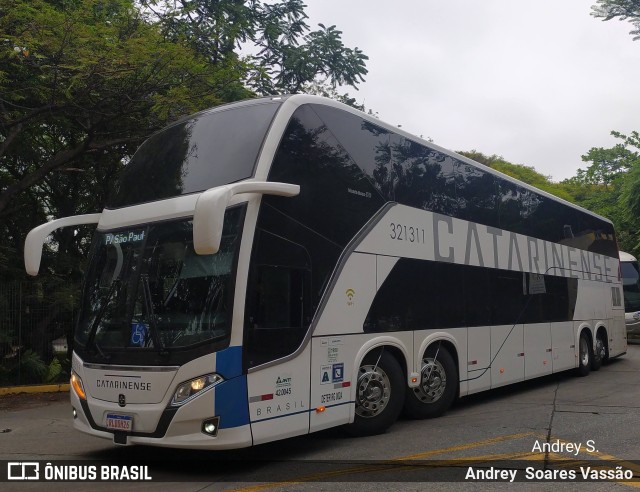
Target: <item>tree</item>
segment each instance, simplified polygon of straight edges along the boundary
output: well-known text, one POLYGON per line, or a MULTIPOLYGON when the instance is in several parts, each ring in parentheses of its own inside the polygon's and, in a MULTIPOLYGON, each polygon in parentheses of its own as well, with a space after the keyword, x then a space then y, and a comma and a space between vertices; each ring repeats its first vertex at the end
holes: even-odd
MULTIPOLYGON (((616 216, 614 222, 618 228, 618 239, 622 249, 634 252, 637 256, 640 252, 640 244, 638 236, 640 232, 640 149, 640 135, 636 131, 627 136, 615 131, 611 135, 623 141, 612 148, 608 149, 597 148, 591 149, 584 160, 588 160, 594 163, 587 171, 579 170, 577 179, 584 181, 593 180, 604 184, 606 189, 611 181, 616 185, 609 200, 609 207, 616 216)), ((592 6, 592 15, 605 21, 616 18, 622 21, 628 21, 635 27, 630 33, 634 41, 640 39, 640 0, 597 0, 596 5, 592 6)))
POLYGON ((574 177, 563 182, 573 193, 580 205, 612 220, 618 233, 618 239, 621 249, 632 252, 638 251, 637 234, 639 229, 640 193, 640 139, 637 131, 628 136, 615 131, 610 133, 621 142, 609 148, 592 148, 582 157, 583 161, 591 163, 586 169, 579 169, 574 177))
MULTIPOLYGON (((54 216, 58 217, 101 210, 108 190, 116 174, 144 138, 176 118, 203 108, 254 95, 242 82, 248 68, 241 63, 213 65, 180 40, 167 41, 156 26, 144 18, 131 0, 0 0, 0 264, 2 282, 24 278, 21 256, 24 238, 29 229, 54 216)), ((52 330, 63 316, 67 320, 78 295, 83 260, 89 243, 85 230, 62 229, 54 234, 53 249, 44 250, 40 288, 31 284, 26 302, 47 313, 34 322, 29 339, 21 341, 23 352, 32 348, 41 356, 52 338, 62 335, 52 330)), ((8 338, 10 333, 2 332, 0 341, 8 338)))
POLYGON ((0 0, 0 8, 5 14, 0 19, 0 36, 4 40, 0 53, 0 122, 2 133, 0 152, 4 171, 1 177, 0 214, 7 213, 11 199, 29 189, 34 190, 50 172, 70 164, 89 163, 85 157, 111 151, 126 156, 151 132, 178 116, 201 108, 203 104, 211 105, 251 94, 240 83, 243 67, 211 66, 181 44, 165 41, 154 26, 145 22, 130 0, 95 0, 79 2, 50 2, 43 0, 0 0))
MULTIPOLYGON (((24 278, 21 255, 26 232, 49 218, 100 211, 117 174, 141 142, 154 131, 184 115, 223 103, 283 91, 298 91, 306 84, 324 85, 333 94, 338 84, 357 86, 366 73, 365 57, 360 50, 343 46, 340 32, 334 26, 309 33, 303 3, 298 0, 264 3, 257 0, 171 0, 0 0, 0 266, 2 282, 24 278), (253 45, 253 54, 242 56, 238 53, 253 45)), ((41 272, 45 288, 35 289, 34 300, 50 309, 51 317, 68 310, 78 296, 82 265, 90 242, 87 229, 55 231, 50 247, 44 251, 41 272)), ((45 328, 54 321, 48 318, 34 331, 34 337, 46 338, 45 328)))
POLYGON ((257 0, 212 0, 204 2, 200 0, 141 0, 141 4, 161 21, 165 36, 169 39, 184 38, 199 53, 215 64, 222 62, 238 62, 242 52, 249 53, 241 61, 250 63, 251 68, 244 82, 259 94, 297 93, 305 90, 311 84, 326 84, 334 88, 338 85, 356 87, 364 78, 367 72, 365 64, 368 57, 357 48, 345 48, 341 38, 342 33, 334 26, 319 25, 320 29, 311 32, 305 21, 304 4, 301 0, 286 0, 279 2, 268 3, 257 0))
POLYGON ((640 39, 640 0, 598 0, 596 5, 592 6, 592 15, 597 18, 601 18, 604 22, 617 18, 622 21, 629 21, 635 28, 629 33, 634 36, 634 40, 640 39))
POLYGON ((633 252, 637 255, 640 255, 640 244, 639 240, 640 228, 640 133, 633 131, 629 137, 618 133, 613 133, 617 137, 623 139, 624 144, 628 151, 628 155, 627 160, 629 169, 622 183, 621 190, 621 201, 625 208, 624 213, 624 217, 629 225, 628 232, 630 238, 629 242, 631 246, 626 249, 633 252))

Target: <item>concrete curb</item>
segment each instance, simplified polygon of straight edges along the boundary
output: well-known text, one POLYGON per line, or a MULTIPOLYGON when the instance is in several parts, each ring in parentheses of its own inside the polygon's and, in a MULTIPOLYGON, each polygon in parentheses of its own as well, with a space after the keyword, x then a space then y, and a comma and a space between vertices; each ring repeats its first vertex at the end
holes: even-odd
POLYGON ((63 384, 41 385, 15 386, 13 387, 0 387, 0 396, 8 395, 12 394, 29 393, 43 393, 62 392, 66 392, 70 390, 70 386, 67 382, 63 384))

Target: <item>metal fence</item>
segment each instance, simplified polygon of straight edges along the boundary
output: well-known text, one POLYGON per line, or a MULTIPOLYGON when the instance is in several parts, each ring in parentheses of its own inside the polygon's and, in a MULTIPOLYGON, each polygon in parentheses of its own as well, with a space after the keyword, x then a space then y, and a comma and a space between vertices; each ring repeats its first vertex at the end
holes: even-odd
POLYGON ((54 383, 68 381, 69 373, 69 344, 72 334, 75 311, 72 301, 65 302, 64 306, 47 292, 47 286, 40 282, 0 282, 0 386, 10 386, 32 384, 54 383))

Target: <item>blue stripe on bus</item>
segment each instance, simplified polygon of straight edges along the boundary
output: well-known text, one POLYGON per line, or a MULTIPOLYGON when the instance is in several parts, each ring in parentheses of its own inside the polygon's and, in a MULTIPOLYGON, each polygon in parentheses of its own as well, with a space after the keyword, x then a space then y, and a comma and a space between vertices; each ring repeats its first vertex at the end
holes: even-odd
POLYGON ((248 395, 246 374, 245 375, 224 381, 215 387, 215 415, 220 417, 220 429, 237 427, 249 424, 248 395))
POLYGON ((231 379, 241 375, 242 373, 242 346, 232 346, 221 351, 216 354, 216 372, 226 379, 231 379))

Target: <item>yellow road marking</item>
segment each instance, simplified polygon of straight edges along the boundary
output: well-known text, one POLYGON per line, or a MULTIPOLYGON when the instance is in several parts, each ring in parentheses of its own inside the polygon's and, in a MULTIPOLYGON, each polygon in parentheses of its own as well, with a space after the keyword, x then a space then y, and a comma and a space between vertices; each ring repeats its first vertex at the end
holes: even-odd
MULTIPOLYGON (((368 465, 330 472, 326 472, 300 477, 290 480, 268 483, 237 489, 233 489, 233 492, 255 492, 281 486, 286 486, 351 474, 365 473, 374 470, 378 472, 385 471, 385 465, 375 464, 377 465, 368 465)), ((392 464, 409 460, 415 460, 431 456, 435 456, 451 452, 475 448, 482 446, 521 438, 531 436, 536 434, 532 432, 528 432, 497 437, 475 442, 430 451, 413 455, 383 461, 382 463, 388 463, 387 469, 395 471, 410 470, 415 469, 415 467, 397 467, 392 464)), ((447 461, 453 463, 460 460, 456 459, 447 461)), ((502 456, 513 456, 513 452, 502 456)), ((443 460, 444 464, 447 460, 443 460)))
POLYGON ((476 448, 482 446, 493 444, 506 441, 519 439, 535 435, 532 431, 527 433, 511 434, 512 435, 501 436, 480 441, 444 448, 429 451, 408 456, 394 459, 396 461, 419 459, 446 453, 476 448))
MULTIPOLYGON (((283 486, 289 486, 314 481, 320 481, 341 476, 364 473, 373 471, 377 472, 392 471, 396 472, 407 471, 415 471, 421 468, 417 466, 397 466, 398 463, 413 460, 418 460, 448 453, 472 449, 527 437, 535 436, 546 441, 547 437, 534 432, 527 432, 495 437, 483 440, 424 452, 382 461, 375 464, 313 474, 279 482, 272 482, 236 489, 230 492, 255 492, 283 486)), ((547 459, 555 461, 567 461, 567 467, 574 467, 582 461, 557 453, 551 453, 526 451, 522 452, 504 453, 462 457, 438 460, 436 464, 425 463, 424 467, 466 466, 474 464, 505 460, 540 461, 547 459)), ((640 474, 640 465, 625 460, 621 460, 614 456, 596 451, 582 451, 603 461, 602 465, 588 464, 595 469, 605 467, 607 462, 615 462, 619 465, 631 470, 636 474, 640 474)), ((640 488, 640 482, 616 481, 621 484, 633 487, 640 488)), ((564 443, 569 442, 558 438, 552 439, 564 443)))

